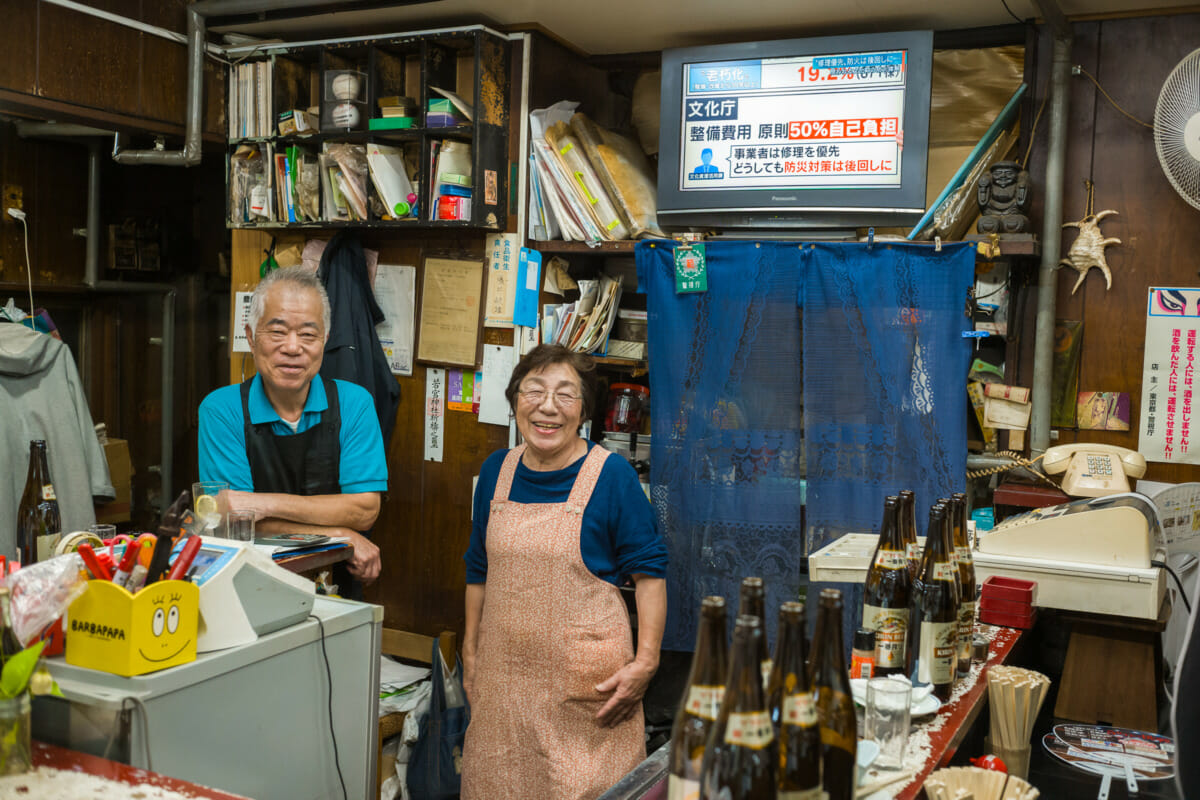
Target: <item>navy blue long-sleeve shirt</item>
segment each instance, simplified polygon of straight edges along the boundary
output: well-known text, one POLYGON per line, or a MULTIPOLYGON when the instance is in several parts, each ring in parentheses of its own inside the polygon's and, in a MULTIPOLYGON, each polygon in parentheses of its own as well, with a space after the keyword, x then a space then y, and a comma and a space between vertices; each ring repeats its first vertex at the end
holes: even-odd
MULTIPOLYGON (((636 471, 624 458, 614 455, 606 459, 595 488, 583 515, 579 546, 585 566, 600 579, 619 586, 625 577, 636 573, 665 579, 668 556, 665 544, 658 532, 653 509, 642 490, 636 471)), ((502 464, 509 451, 501 450, 490 455, 481 468, 473 503, 473 523, 469 547, 464 557, 467 584, 486 584, 487 570, 486 532, 492 500, 502 464)), ((567 501, 586 455, 561 470, 535 471, 518 462, 509 499, 519 503, 558 503, 567 501)), ((595 443, 588 442, 589 453, 595 443)))

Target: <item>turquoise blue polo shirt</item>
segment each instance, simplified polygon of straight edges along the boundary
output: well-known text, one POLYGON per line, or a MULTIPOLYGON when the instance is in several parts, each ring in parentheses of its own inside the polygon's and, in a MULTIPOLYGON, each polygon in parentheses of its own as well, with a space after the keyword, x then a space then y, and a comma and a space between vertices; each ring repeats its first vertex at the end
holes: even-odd
MULTIPOLYGON (((246 450, 244 425, 239 383, 212 391, 202 402, 199 409, 198 459, 200 481, 224 481, 233 490, 253 491, 251 472, 246 450)), ((362 386, 337 379, 339 405, 341 414, 339 483, 342 493, 384 492, 387 488, 387 463, 379 422, 371 396, 362 386)), ((248 403, 250 421, 255 424, 271 422, 274 435, 285 436, 303 432, 317 424, 328 407, 327 395, 322 380, 313 380, 296 431, 279 417, 266 395, 259 375, 251 381, 248 403)))

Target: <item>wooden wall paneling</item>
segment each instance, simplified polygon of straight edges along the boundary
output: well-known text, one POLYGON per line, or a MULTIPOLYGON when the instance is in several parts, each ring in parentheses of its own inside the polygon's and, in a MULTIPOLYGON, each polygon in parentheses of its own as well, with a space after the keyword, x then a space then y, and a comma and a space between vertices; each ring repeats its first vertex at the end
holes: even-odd
POLYGON ((0 26, 0 86, 16 91, 31 94, 36 91, 37 67, 36 54, 31 52, 30 43, 37 41, 38 0, 6 0, 4 24, 0 26))
MULTIPOLYGON (((1080 391, 1128 391, 1131 401, 1131 430, 1127 432, 1060 429, 1058 443, 1099 442, 1134 449, 1138 447, 1147 289, 1151 285, 1200 286, 1194 255, 1200 245, 1200 214, 1176 195, 1158 164, 1151 131, 1125 118, 1105 100, 1086 77, 1073 77, 1064 196, 1064 222, 1082 218, 1086 208, 1085 178, 1095 176, 1095 211, 1112 208, 1120 213, 1102 222, 1103 233, 1123 240, 1107 249, 1106 258, 1113 272, 1113 287, 1107 292, 1099 269, 1091 272, 1073 298, 1070 294, 1078 273, 1064 268, 1056 275, 1057 317, 1083 319, 1084 329, 1080 368, 1080 391)), ((1076 24, 1072 61, 1084 65, 1121 106, 1138 118, 1151 123, 1160 87, 1177 62, 1191 51, 1200 32, 1200 14, 1183 14, 1108 20, 1076 24)), ((1145 477, 1150 480, 1176 482, 1200 480, 1200 470, 1192 466, 1151 462, 1145 477)), ((1021 355, 1021 378, 1031 380, 1036 291, 1034 286, 1023 322, 1026 330, 1021 355)), ((1038 135, 1031 164, 1033 175, 1044 174, 1045 134, 1038 135)), ((1066 229, 1061 242, 1064 256, 1075 239, 1075 229, 1066 229)), ((1035 194, 1034 225, 1040 228, 1042 200, 1035 194)), ((1042 79, 1051 65, 1046 51, 1039 56, 1042 79)))
MULTIPOLYGON (((138 105, 141 115, 162 120, 181 121, 185 120, 188 65, 186 55, 187 47, 153 35, 141 35, 139 65, 135 85, 140 96, 138 105)), ((185 6, 180 1, 164 2, 145 3, 141 21, 170 30, 186 34, 187 26, 185 6)))
MULTIPOLYGON (((37 46, 38 68, 38 93, 46 97, 70 100, 84 106, 134 114, 140 113, 138 92, 134 90, 139 74, 140 33, 124 26, 50 4, 40 4, 37 46)), ((141 0, 97 0, 92 5, 99 9, 134 18, 139 17, 141 0)))
POLYGON ((577 53, 540 33, 534 33, 531 54, 531 74, 537 78, 530 83, 530 110, 545 108, 561 100, 584 100, 578 110, 584 112, 599 125, 623 131, 629 127, 631 102, 611 91, 608 72, 591 66, 577 53))
POLYGON ((86 240, 73 234, 73 229, 85 227, 87 218, 87 149, 75 142, 38 141, 29 143, 36 154, 36 171, 34 181, 25 189, 25 208, 30 224, 30 246, 35 282, 78 285, 83 283, 86 240))

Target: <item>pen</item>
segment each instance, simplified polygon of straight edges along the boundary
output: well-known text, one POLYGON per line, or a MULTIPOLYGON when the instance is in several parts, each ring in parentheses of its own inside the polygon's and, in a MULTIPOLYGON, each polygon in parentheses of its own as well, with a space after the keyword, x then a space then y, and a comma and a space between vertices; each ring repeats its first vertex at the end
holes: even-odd
POLYGON ((95 578, 103 580, 112 580, 112 575, 98 559, 95 553, 90 545, 85 543, 80 545, 77 551, 84 561, 85 565, 95 578))
POLYGON ((154 551, 149 564, 145 584, 150 584, 162 579, 169 565, 170 556, 176 537, 166 533, 159 533, 154 551))
POLYGON ((183 578, 194 559, 202 544, 202 538, 199 536, 193 536, 188 538, 180 553, 176 558, 174 565, 167 576, 167 580, 179 580, 183 578))
POLYGON ((140 548, 136 547, 133 540, 126 543, 124 553, 117 570, 112 579, 113 583, 119 586, 126 586, 132 569, 135 564, 140 548))
POLYGON ((136 593, 144 584, 154 547, 153 541, 145 540, 138 549, 137 561, 130 574, 125 586, 131 593, 136 593))

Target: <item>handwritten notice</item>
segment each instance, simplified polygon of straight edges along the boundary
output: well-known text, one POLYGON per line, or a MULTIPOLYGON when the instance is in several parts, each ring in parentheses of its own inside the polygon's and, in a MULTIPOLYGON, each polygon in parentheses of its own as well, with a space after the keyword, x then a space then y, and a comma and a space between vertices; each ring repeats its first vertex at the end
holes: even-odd
POLYGON ((487 284, 484 327, 513 328, 515 299, 517 294, 517 260, 520 249, 518 234, 507 233, 489 235, 486 240, 485 250, 487 257, 487 284))
POLYGON ((417 360, 455 366, 475 367, 480 325, 480 305, 484 268, 483 261, 465 259, 427 258, 425 263, 420 314, 420 332, 417 360))
POLYGON ((442 462, 443 456, 446 382, 445 370, 438 368, 427 368, 426 373, 426 398, 425 423, 424 461, 442 462))

